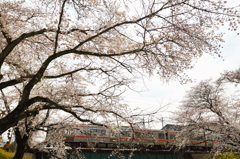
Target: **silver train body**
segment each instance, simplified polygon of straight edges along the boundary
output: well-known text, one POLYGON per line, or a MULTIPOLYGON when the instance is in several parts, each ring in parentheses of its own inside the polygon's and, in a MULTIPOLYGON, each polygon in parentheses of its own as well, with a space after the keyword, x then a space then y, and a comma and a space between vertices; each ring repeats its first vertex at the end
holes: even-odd
MULTIPOLYGON (((145 129, 135 129, 133 130, 124 126, 119 133, 112 132, 110 129, 104 127, 94 126, 80 125, 73 128, 65 132, 64 137, 65 137, 65 141, 68 146, 75 147, 85 147, 108 148, 115 148, 118 146, 129 148, 139 148, 162 149, 168 149, 176 146, 177 142, 175 138, 179 132, 175 131, 169 132, 161 130, 145 129)), ((213 136, 211 135, 196 134, 192 141, 186 142, 185 147, 189 149, 196 150, 201 150, 210 149, 217 143, 212 141, 213 136)))

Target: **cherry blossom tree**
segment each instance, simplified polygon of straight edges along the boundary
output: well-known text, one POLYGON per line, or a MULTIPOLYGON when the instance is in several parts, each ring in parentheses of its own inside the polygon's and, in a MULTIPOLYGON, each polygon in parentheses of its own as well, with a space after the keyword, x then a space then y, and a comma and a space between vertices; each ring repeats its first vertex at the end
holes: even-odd
MULTIPOLYGON (((46 113, 42 112, 41 111, 41 115, 37 115, 29 117, 26 118, 18 122, 18 125, 14 127, 14 131, 15 141, 17 145, 17 147, 15 155, 13 159, 20 159, 23 157, 26 147, 30 153, 31 151, 32 153, 32 148, 36 145, 40 143, 39 138, 36 134, 40 133, 42 134, 42 138, 46 138, 45 137, 44 129, 45 131, 47 126, 48 128, 50 125, 49 121, 48 123, 50 113, 49 109, 46 113)), ((58 124, 56 122, 55 124, 51 124, 51 126, 58 124)))
POLYGON ((240 105, 240 97, 238 87, 237 88, 240 78, 240 69, 233 71, 226 71, 222 74, 220 78, 214 81, 212 80, 206 80, 201 82, 196 86, 191 88, 187 93, 185 98, 179 107, 181 111, 179 111, 175 118, 176 121, 183 126, 182 133, 178 136, 179 140, 179 146, 184 147, 184 142, 192 140, 188 137, 192 135, 189 134, 201 134, 205 133, 205 139, 202 141, 215 141, 213 152, 219 152, 223 150, 239 150, 240 146, 240 129, 239 125, 240 119, 239 113, 240 105), (230 93, 231 91, 226 89, 232 85, 236 85, 234 93, 230 93))
POLYGON ((112 127, 117 118, 124 123, 134 123, 134 116, 128 105, 122 103, 121 96, 127 89, 131 89, 131 85, 139 76, 158 74, 164 80, 177 79, 184 83, 188 78, 183 71, 192 68, 191 62, 206 53, 220 56, 222 39, 223 34, 217 31, 221 25, 229 24, 229 30, 236 30, 239 19, 239 7, 230 8, 225 6, 226 1, 216 0, 205 1, 201 0, 152 0, 148 1, 140 0, 40 0, 1 0, 0 5, 0 51, 0 79, 1 101, 0 110, 8 113, 0 121, 0 134, 12 127, 16 126, 25 119, 30 118, 47 111, 58 110, 72 115, 76 120, 101 126, 112 127))

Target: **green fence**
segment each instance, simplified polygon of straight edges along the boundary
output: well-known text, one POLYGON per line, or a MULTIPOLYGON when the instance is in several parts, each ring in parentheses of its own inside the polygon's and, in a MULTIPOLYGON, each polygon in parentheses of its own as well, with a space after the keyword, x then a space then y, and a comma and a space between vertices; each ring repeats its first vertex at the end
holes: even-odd
MULTIPOLYGON (((82 152, 82 157, 83 155, 85 159, 120 159, 124 158, 125 159, 129 159, 130 156, 131 158, 132 159, 178 159, 179 155, 178 154, 174 154, 162 153, 164 154, 158 153, 140 153, 136 152, 132 154, 129 152, 124 152, 118 153, 114 155, 111 156, 111 152, 82 152)), ((70 159, 77 159, 77 156, 79 155, 73 154, 69 154, 67 158, 70 159)))

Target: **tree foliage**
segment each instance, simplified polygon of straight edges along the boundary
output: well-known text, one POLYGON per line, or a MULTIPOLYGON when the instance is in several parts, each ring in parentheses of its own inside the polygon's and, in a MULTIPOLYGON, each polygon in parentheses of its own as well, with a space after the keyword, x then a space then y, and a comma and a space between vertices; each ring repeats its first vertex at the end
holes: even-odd
POLYGON ((191 62, 205 53, 220 55, 221 42, 223 42, 222 34, 217 32, 219 26, 229 22, 229 29, 236 30, 239 19, 239 7, 231 8, 225 7, 225 1, 182 0, 152 0, 148 1, 140 0, 32 0, 1 0, 0 5, 0 78, 1 101, 0 110, 8 112, 6 116, 0 119, 0 134, 23 121, 34 127, 40 123, 52 119, 55 110, 60 110, 69 114, 79 121, 98 125, 111 127, 117 116, 120 122, 132 123, 137 115, 133 115, 127 105, 121 104, 121 96, 131 85, 138 76, 144 74, 152 75, 156 73, 164 80, 178 79, 182 82, 187 79, 184 70, 192 68, 191 62), (31 119, 42 115, 38 122, 31 119))
POLYGON ((186 133, 201 133, 199 130, 214 137, 210 140, 214 140, 216 143, 214 150, 218 151, 223 150, 239 150, 240 142, 239 143, 240 135, 240 129, 239 124, 240 118, 239 114, 240 104, 239 92, 237 87, 240 79, 240 73, 239 69, 234 71, 225 71, 221 76, 221 77, 214 81, 212 80, 206 80, 201 82, 196 86, 191 88, 187 93, 185 98, 179 107, 181 110, 175 119, 180 123, 186 127, 182 130, 186 137, 186 133), (236 87, 237 91, 232 94, 228 89, 233 83, 236 87))

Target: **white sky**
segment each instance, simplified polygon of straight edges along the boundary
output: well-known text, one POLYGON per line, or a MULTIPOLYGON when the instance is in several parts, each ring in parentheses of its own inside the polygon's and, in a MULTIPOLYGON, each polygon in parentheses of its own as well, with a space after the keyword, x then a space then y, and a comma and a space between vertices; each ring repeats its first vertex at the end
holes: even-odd
MULTIPOLYGON (((138 107, 147 111, 156 109, 169 103, 170 105, 161 110, 160 116, 164 118, 164 124, 168 124, 172 121, 168 118, 172 115, 171 111, 177 111, 177 107, 184 96, 186 91, 190 89, 191 86, 195 86, 197 84, 202 80, 211 78, 214 79, 218 78, 224 70, 234 70, 240 68, 240 35, 238 36, 236 32, 231 32, 226 29, 222 29, 225 33, 224 37, 225 43, 223 43, 224 48, 222 50, 222 54, 223 58, 216 57, 210 56, 212 55, 205 54, 199 59, 197 61, 193 70, 188 70, 185 72, 191 79, 195 80, 195 82, 183 85, 176 81, 171 81, 168 83, 163 83, 157 75, 149 79, 145 79, 145 83, 146 87, 141 83, 143 83, 140 78, 138 85, 141 85, 145 90, 144 92, 138 93, 132 91, 128 91, 125 95, 125 99, 131 107, 138 107)), ((233 0, 228 0, 228 4, 231 3, 240 3, 233 0)), ((157 129, 161 128, 161 123, 155 125, 157 129)))

